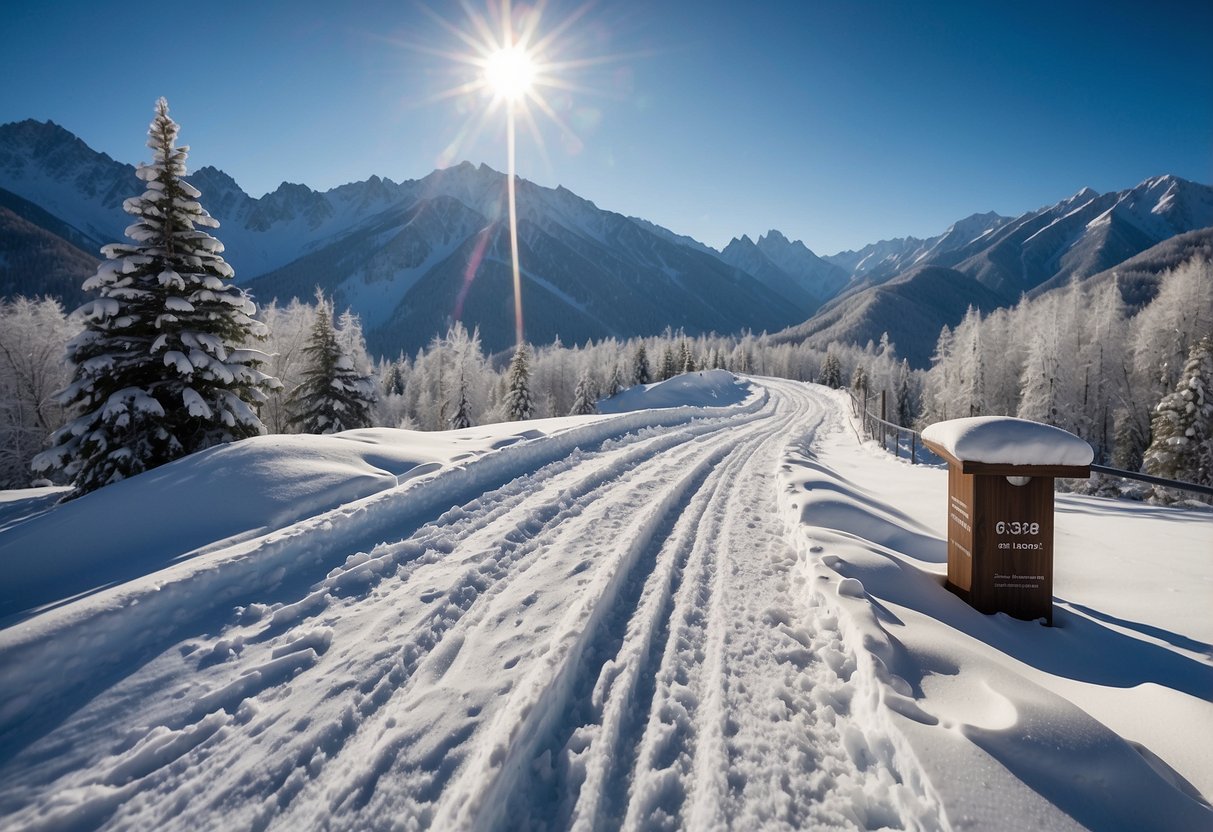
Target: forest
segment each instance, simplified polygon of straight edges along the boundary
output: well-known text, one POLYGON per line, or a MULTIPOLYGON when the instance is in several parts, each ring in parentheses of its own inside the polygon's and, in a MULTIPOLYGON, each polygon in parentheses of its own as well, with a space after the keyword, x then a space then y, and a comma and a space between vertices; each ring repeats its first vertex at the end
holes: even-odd
MULTIPOLYGON (((1198 256, 1160 275, 1153 299, 1127 306, 1117 281, 1073 285, 983 316, 972 309, 955 328, 941 331, 930 369, 912 371, 887 338, 864 346, 833 344, 824 350, 803 344, 779 343, 763 334, 689 336, 672 330, 650 338, 532 346, 523 357, 485 354, 477 334, 457 322, 417 354, 377 359, 368 354, 357 317, 348 312, 335 313, 329 300, 319 295, 313 303, 268 304, 257 312, 266 336, 247 345, 264 354, 263 372, 279 381, 257 410, 268 433, 328 432, 371 425, 437 431, 498 421, 595 412, 594 401, 633 384, 660 381, 682 372, 713 368, 865 389, 872 396, 887 391, 891 419, 911 428, 962 415, 1013 415, 1057 425, 1089 441, 1099 462, 1131 470, 1143 468, 1158 406, 1182 384, 1192 387, 1183 372, 1202 337, 1213 332, 1213 262, 1198 256), (332 388, 335 376, 341 376, 347 409, 326 420, 308 419, 305 392, 332 388), (527 406, 519 408, 518 385, 525 386, 527 406)), ((81 313, 67 314, 55 300, 18 298, 0 303, 0 488, 24 487, 40 480, 29 464, 71 414, 56 395, 70 384, 73 367, 64 360, 66 344, 82 329, 81 313)), ((1211 482, 1207 464, 1168 472, 1190 481, 1211 482)), ((1207 415, 1194 436, 1211 452, 1207 415)), ((1196 409, 1213 407, 1203 396, 1196 409)))

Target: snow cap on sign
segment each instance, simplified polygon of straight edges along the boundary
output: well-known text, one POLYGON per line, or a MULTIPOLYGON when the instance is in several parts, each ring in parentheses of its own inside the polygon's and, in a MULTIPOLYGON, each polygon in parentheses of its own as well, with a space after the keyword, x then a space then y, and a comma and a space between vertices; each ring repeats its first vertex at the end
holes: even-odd
POLYGON ((1078 437, 1057 427, 1013 417, 985 416, 956 419, 932 424, 923 431, 922 438, 941 447, 949 454, 961 461, 1008 465, 1051 465, 1086 466, 1091 464, 1094 455, 1090 445, 1078 437))

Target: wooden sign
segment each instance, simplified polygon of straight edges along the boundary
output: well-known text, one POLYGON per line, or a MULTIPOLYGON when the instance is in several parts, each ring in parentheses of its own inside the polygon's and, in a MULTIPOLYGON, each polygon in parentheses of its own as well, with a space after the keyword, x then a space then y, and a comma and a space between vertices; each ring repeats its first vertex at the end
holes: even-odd
POLYGON ((983 613, 1003 612, 1018 619, 1052 621, 1054 514, 1054 476, 1089 477, 1088 466, 1003 465, 959 460, 942 447, 927 440, 926 444, 949 463, 948 518, 948 588, 983 613))

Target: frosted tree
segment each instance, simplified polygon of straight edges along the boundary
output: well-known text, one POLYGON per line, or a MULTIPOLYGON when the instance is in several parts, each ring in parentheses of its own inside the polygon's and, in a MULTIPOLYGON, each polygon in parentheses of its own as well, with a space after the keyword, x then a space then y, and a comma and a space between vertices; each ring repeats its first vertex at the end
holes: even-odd
POLYGON ((916 409, 909 365, 907 360, 903 360, 900 366, 899 375, 895 395, 896 420, 899 425, 907 428, 912 426, 916 417, 916 409))
POLYGON ((503 404, 507 421, 521 421, 531 419, 534 413, 529 381, 530 369, 530 351, 526 344, 519 344, 509 365, 506 381, 507 387, 503 404))
POLYGON ((827 354, 822 366, 821 372, 818 383, 834 389, 842 388, 842 371, 841 364, 837 355, 830 350, 827 354))
POLYGON ((597 395, 588 369, 582 372, 577 384, 574 396, 574 403, 569 415, 585 415, 597 413, 597 395))
POLYGON ((633 385, 643 385, 651 383, 652 379, 646 350, 644 342, 640 341, 637 346, 633 358, 633 364, 632 381, 633 385))
POLYGON ((617 395, 624 387, 623 373, 619 363, 617 362, 612 365, 612 371, 607 382, 605 394, 608 398, 617 395))
POLYGON ((472 426, 466 372, 460 371, 458 375, 458 380, 455 386, 455 390, 453 406, 453 414, 450 420, 450 428, 455 429, 462 429, 472 426))
POLYGON ((1174 389, 1191 344, 1213 329, 1213 263, 1201 256, 1179 266, 1162 276, 1157 297, 1132 319, 1128 341, 1129 359, 1122 373, 1125 377, 1123 403, 1115 418, 1116 465, 1134 470, 1141 464, 1142 454, 1149 443, 1152 408, 1164 396, 1174 389))
POLYGON ((255 304, 232 280, 233 271, 221 256, 223 245, 203 229, 219 226, 197 201, 200 193, 184 180, 188 147, 176 145, 178 126, 169 116, 167 102, 161 98, 148 133, 153 160, 135 171, 147 186, 143 194, 126 200, 122 208, 136 220, 125 232, 134 244, 114 243, 101 249, 107 259, 83 287, 99 296, 80 309, 85 330, 68 344, 67 357, 75 374, 59 400, 81 414, 54 434, 51 447, 34 460, 36 470, 61 468, 76 484, 76 496, 205 448, 266 432, 255 409, 278 382, 259 369, 266 355, 244 346, 265 336, 265 326, 253 319, 255 304))
POLYGON ((382 388, 385 396, 403 396, 405 391, 405 368, 407 364, 407 357, 402 354, 397 360, 389 362, 382 375, 382 388))
POLYGON ((1084 438, 1094 447, 1096 462, 1107 462, 1111 457, 1115 435, 1115 411, 1126 395, 1125 348, 1127 328, 1118 281, 1112 280, 1092 294, 1083 324, 1086 332, 1078 362, 1082 395, 1084 438))
POLYGON ((375 408, 374 425, 401 428, 414 426, 408 415, 406 394, 411 367, 407 356, 401 353, 397 359, 385 361, 378 372, 380 380, 380 394, 375 408))
POLYGON ((1200 484, 1213 485, 1213 335, 1208 335, 1193 345, 1174 392, 1162 398, 1154 410, 1151 424, 1153 439, 1144 456, 1144 465, 1146 472, 1157 476, 1200 484))
POLYGON ((678 362, 679 367, 678 372, 687 373, 696 371, 696 365, 690 345, 685 338, 681 341, 678 362))
POLYGON ((1022 418, 1047 423, 1083 435, 1081 393, 1077 380, 1076 364, 1081 353, 1081 320, 1076 315, 1082 308, 1077 291, 1072 288, 1064 293, 1051 293, 1044 296, 1033 306, 1032 324, 1026 333, 1030 341, 1022 379, 1022 395, 1017 415, 1022 418))
POLYGON ((982 320, 979 343, 983 381, 983 414, 1010 416, 1019 412, 1020 382, 1026 360, 1027 344, 1017 336, 1025 324, 1028 313, 1017 310, 998 309, 982 320))
POLYGON ((370 426, 373 409, 377 397, 375 381, 370 374, 359 369, 347 348, 352 339, 350 318, 344 320, 344 330, 335 329, 332 319, 332 304, 318 291, 314 322, 308 344, 302 349, 307 361, 301 382, 291 393, 286 406, 291 416, 288 423, 294 429, 304 433, 327 434, 370 426))
POLYGON ((957 416, 976 416, 987 412, 984 356, 982 350, 982 316, 973 306, 969 306, 965 316, 953 334, 953 356, 957 363, 958 387, 954 392, 956 404, 955 411, 957 416))
POLYGON ((853 372, 851 382, 851 389, 857 396, 865 401, 869 394, 869 380, 867 372, 862 364, 857 364, 853 372))
POLYGON ((62 359, 65 345, 75 333, 76 327, 68 321, 58 301, 49 298, 37 300, 18 297, 10 301, 0 301, 0 489, 27 487, 31 482, 31 461, 43 447, 48 437, 64 423, 67 414, 54 395, 69 383, 72 374, 62 359))
POLYGON ((440 383, 444 404, 442 410, 447 422, 443 427, 461 428, 471 426, 481 421, 488 408, 486 392, 492 385, 488 378, 488 370, 481 346, 478 329, 469 333, 461 322, 455 322, 448 330, 445 338, 437 346, 447 357, 442 363, 446 370, 440 383))
POLYGON ((293 298, 285 308, 272 303, 261 309, 260 318, 270 332, 264 347, 269 356, 267 370, 281 382, 281 386, 268 394, 268 400, 261 410, 263 420, 271 433, 286 433, 289 427, 288 397, 301 382, 308 362, 303 350, 308 343, 315 318, 315 308, 311 305, 293 298))

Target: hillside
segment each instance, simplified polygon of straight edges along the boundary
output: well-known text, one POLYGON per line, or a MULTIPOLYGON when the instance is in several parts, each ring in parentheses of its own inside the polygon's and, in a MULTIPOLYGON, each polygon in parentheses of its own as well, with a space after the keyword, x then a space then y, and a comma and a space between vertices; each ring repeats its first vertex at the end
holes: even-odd
POLYGON ((915 367, 928 366, 938 336, 943 326, 956 326, 970 306, 986 312, 1005 305, 1005 299, 969 276, 953 269, 926 265, 912 268, 887 281, 864 291, 844 296, 830 303, 807 322, 775 334, 772 339, 777 343, 804 341, 824 349, 832 342, 866 344, 869 340, 877 344, 886 332, 891 342, 897 346, 897 354, 915 367))

